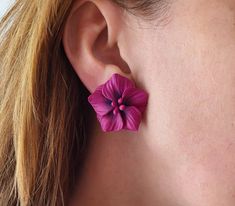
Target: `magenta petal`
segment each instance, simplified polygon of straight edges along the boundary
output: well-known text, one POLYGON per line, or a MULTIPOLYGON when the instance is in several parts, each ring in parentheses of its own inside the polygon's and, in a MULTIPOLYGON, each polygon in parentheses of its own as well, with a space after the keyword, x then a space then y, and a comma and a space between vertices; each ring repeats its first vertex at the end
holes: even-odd
POLYGON ((123 95, 123 99, 126 105, 129 106, 134 106, 138 108, 141 112, 145 112, 144 111, 147 105, 148 99, 148 95, 144 90, 133 88, 128 88, 128 89, 124 91, 123 95))
POLYGON ((113 74, 115 75, 112 75, 111 79, 105 83, 103 88, 102 91, 103 95, 108 99, 113 101, 122 96, 122 94, 126 89, 130 88, 134 88, 135 86, 133 82, 127 78, 122 76, 118 74, 113 74))
POLYGON ((123 120, 120 113, 118 112, 115 116, 111 111, 110 113, 104 116, 99 116, 98 119, 99 120, 103 131, 105 132, 116 131, 121 131, 119 130, 123 129, 123 120))
POLYGON ((141 120, 141 116, 142 116, 140 111, 135 107, 133 106, 129 106, 131 107, 127 107, 124 112, 125 114, 125 123, 124 128, 129 130, 136 131, 138 130, 141 120))
POLYGON ((113 108, 112 107, 109 103, 107 99, 103 96, 102 91, 103 85, 102 85, 98 87, 93 94, 91 94, 88 98, 89 103, 91 104, 97 114, 101 116, 108 114, 113 108))

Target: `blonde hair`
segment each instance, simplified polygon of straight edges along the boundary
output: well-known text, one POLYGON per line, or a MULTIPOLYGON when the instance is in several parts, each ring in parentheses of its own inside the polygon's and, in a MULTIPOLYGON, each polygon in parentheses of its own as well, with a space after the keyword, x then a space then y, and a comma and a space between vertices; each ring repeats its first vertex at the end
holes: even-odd
POLYGON ((61 41, 64 22, 71 6, 72 0, 61 1, 57 0, 25 1, 17 0, 15 4, 0 22, 0 74, 1 78, 0 85, 0 205, 14 205, 18 202, 22 205, 61 205, 65 203, 69 193, 73 187, 79 163, 79 157, 85 142, 86 132, 86 115, 88 108, 86 101, 88 93, 74 72, 65 55, 61 41))
MULTIPOLYGON (((76 176, 79 172, 79 168, 87 137, 87 127, 89 108, 87 101, 88 92, 77 76, 66 57, 61 40, 64 25, 72 4, 72 0, 18 0, 0 22, 0 142, 0 206, 20 204, 24 206, 33 205, 43 205, 56 206, 66 204, 74 188, 76 176)), ((118 0, 112 1, 127 9, 146 10, 150 5, 148 0, 131 1, 127 5, 128 1, 118 0)))

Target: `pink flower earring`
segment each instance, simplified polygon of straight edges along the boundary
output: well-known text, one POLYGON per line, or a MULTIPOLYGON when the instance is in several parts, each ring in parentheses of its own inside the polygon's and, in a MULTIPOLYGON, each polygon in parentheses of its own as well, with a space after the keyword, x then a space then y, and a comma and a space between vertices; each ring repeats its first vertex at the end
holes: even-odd
POLYGON ((144 90, 136 88, 134 82, 118 74, 114 74, 106 83, 98 87, 93 94, 88 97, 88 100, 97 114, 98 119, 104 132, 117 131, 124 129, 133 131, 137 131, 139 127, 142 118, 142 114, 145 110, 147 105, 148 98, 148 94, 144 90))

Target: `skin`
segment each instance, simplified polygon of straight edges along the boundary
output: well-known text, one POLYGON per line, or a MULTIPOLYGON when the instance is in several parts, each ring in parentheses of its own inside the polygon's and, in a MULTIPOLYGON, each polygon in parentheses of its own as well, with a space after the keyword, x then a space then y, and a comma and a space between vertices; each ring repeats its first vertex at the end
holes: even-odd
MULTIPOLYGON (((114 133, 103 133, 93 113, 91 117, 91 129, 86 156, 78 180, 76 189, 71 198, 71 205, 96 206, 145 206, 235 206, 235 84, 235 2, 231 0, 179 0, 172 3, 166 18, 159 23, 159 20, 145 21, 127 13, 120 13, 120 9, 112 4, 93 1, 100 10, 110 7, 112 14, 103 13, 105 21, 111 20, 108 28, 116 34, 100 37, 96 43, 91 43, 94 47, 94 56, 103 63, 94 67, 98 75, 88 78, 83 72, 88 61, 84 60, 84 65, 79 63, 80 71, 75 63, 82 60, 72 54, 77 52, 78 48, 69 51, 70 47, 66 37, 71 37, 73 43, 83 41, 83 37, 77 39, 65 33, 64 44, 68 57, 85 86, 92 92, 99 83, 108 79, 108 73, 119 72, 133 79, 139 87, 143 88, 150 94, 148 106, 139 131, 134 133, 126 131, 114 133), (104 45, 107 39, 114 42, 116 46, 110 43, 108 49, 104 45), (112 63, 107 65, 108 60, 112 63)), ((72 24, 70 19, 65 30, 69 31, 69 25, 72 24)))

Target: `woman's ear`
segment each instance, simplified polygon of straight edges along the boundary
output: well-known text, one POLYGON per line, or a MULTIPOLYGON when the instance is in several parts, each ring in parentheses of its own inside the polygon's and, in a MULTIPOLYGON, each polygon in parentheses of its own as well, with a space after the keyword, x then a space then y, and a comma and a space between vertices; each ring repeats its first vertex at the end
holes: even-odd
POLYGON ((106 0, 103 1, 99 0, 75 0, 65 25, 63 37, 63 43, 66 54, 69 60, 80 79, 90 92, 92 92, 100 85, 107 81, 114 73, 118 73, 126 77, 130 78, 130 71, 128 66, 122 58, 118 47, 119 35, 121 31, 123 22, 121 17, 122 13, 120 8, 110 1, 106 0))

